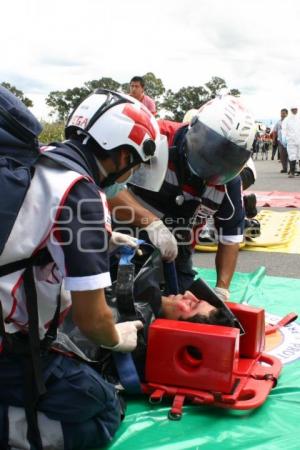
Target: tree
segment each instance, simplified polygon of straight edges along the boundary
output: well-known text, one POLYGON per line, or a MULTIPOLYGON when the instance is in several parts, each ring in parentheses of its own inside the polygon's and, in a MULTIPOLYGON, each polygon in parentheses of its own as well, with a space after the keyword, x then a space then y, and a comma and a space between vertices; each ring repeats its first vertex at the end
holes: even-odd
POLYGON ((117 82, 110 78, 105 78, 105 77, 98 80, 92 80, 85 82, 83 87, 77 87, 63 91, 51 91, 46 100, 46 104, 52 108, 51 115, 57 113, 59 121, 65 121, 72 110, 78 106, 86 97, 96 89, 101 88, 114 90, 118 90, 121 85, 117 82))
POLYGON ((162 102, 161 103, 161 108, 165 109, 165 118, 170 120, 174 120, 174 115, 173 110, 174 112, 177 108, 177 102, 175 98, 175 94, 172 90, 168 89, 165 94, 162 102))
POLYGON ((32 100, 26 97, 25 98, 24 92, 18 89, 14 86, 7 82, 2 82, 1 85, 12 92, 17 97, 28 107, 32 107, 33 105, 33 104, 32 100))
POLYGON ((162 103, 162 107, 169 111, 171 111, 173 114, 171 118, 176 121, 182 121, 184 116, 187 111, 193 108, 198 109, 204 103, 209 99, 210 95, 208 91, 202 86, 196 87, 192 87, 190 86, 181 88, 178 92, 174 93, 170 90, 168 90, 162 103))
MULTIPOLYGON (((171 90, 167 90, 164 96, 164 98, 160 106, 167 110, 166 118, 177 121, 182 121, 185 113, 191 109, 198 109, 208 100, 215 97, 220 90, 227 87, 225 80, 219 77, 214 76, 206 83, 202 86, 197 87, 193 86, 184 87, 175 93, 171 90)), ((241 92, 237 89, 231 89, 228 93, 235 96, 239 96, 241 92)))
POLYGON ((121 91, 127 94, 129 94, 130 88, 130 83, 128 82, 121 84, 121 91))
POLYGON ((239 90, 234 88, 235 89, 231 89, 229 93, 233 96, 239 97, 241 94, 239 90))
POLYGON ((84 83, 84 86, 91 92, 99 88, 108 89, 116 91, 120 89, 121 84, 118 82, 112 79, 113 78, 102 77, 101 79, 97 80, 87 81, 89 82, 84 83))
POLYGON ((143 77, 145 81, 145 90, 147 94, 148 95, 152 98, 156 100, 164 94, 166 89, 165 88, 160 78, 156 78, 154 74, 151 72, 147 72, 143 77))
MULTIPOLYGON (((149 96, 156 100, 157 107, 167 110, 167 118, 178 121, 181 121, 188 110, 194 108, 198 109, 205 102, 216 95, 219 90, 227 87, 225 80, 215 76, 203 86, 193 86, 183 87, 175 93, 170 89, 166 91, 161 79, 157 78, 151 71, 144 75, 146 91, 149 96)), ((57 113, 59 121, 65 121, 72 110, 92 92, 96 89, 101 88, 110 89, 115 91, 120 90, 129 93, 129 83, 122 84, 108 77, 103 77, 97 80, 91 80, 84 83, 83 87, 77 87, 63 91, 51 91, 46 100, 46 104, 52 108, 51 114, 57 113)), ((230 89, 232 95, 239 96, 241 92, 237 89, 230 89)))
MULTIPOLYGON (((227 85, 224 79, 215 76, 213 77, 212 77, 210 81, 205 84, 205 85, 209 90, 212 98, 215 97, 218 92, 219 91, 227 88, 227 85)), ((241 94, 239 90, 235 88, 234 88, 227 91, 229 94, 234 96, 239 97, 241 94)))
POLYGON ((219 77, 213 76, 209 82, 205 83, 205 86, 209 89, 211 96, 211 97, 215 97, 217 93, 220 89, 228 87, 227 86, 225 80, 219 77))
POLYGON ((52 108, 51 115, 57 112, 58 120, 62 121, 66 120, 70 112, 75 108, 89 95, 90 91, 85 87, 80 88, 76 87, 65 91, 51 91, 46 100, 46 104, 52 108))

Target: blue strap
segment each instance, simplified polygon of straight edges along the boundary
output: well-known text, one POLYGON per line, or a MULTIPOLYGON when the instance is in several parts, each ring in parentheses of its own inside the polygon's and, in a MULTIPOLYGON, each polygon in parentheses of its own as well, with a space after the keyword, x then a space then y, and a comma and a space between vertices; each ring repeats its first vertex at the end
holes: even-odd
MULTIPOLYGON (((131 354, 129 353, 113 352, 113 357, 119 377, 120 381, 122 385, 128 393, 132 394, 136 394, 141 393, 141 389, 140 380, 131 354)), ((119 247, 120 256, 119 265, 123 266, 132 264, 132 259, 135 254, 135 249, 131 247, 127 246, 123 246, 119 247)), ((145 242, 142 240, 138 240, 139 245, 145 242)))
MULTIPOLYGON (((126 245, 123 245, 118 248, 119 253, 120 251, 120 256, 119 265, 127 265, 131 264, 132 258, 134 257, 136 249, 126 245)), ((137 240, 138 245, 142 244, 146 241, 141 240, 137 240)))
POLYGON ((132 394, 136 394, 141 393, 141 385, 139 377, 131 354, 129 353, 113 352, 113 357, 119 377, 120 381, 122 385, 128 393, 132 394))

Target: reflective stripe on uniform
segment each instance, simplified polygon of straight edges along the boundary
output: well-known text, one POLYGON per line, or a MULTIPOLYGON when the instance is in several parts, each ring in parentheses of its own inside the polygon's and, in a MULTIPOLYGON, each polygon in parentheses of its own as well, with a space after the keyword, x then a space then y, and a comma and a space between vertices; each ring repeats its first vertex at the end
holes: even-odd
MULTIPOLYGON (((24 408, 10 406, 8 409, 9 439, 8 443, 11 447, 11 449, 26 450, 30 450, 30 445, 27 439, 27 424, 25 412, 24 408)), ((41 438, 44 450, 64 450, 64 441, 61 422, 49 419, 45 414, 38 412, 38 421, 41 438)))

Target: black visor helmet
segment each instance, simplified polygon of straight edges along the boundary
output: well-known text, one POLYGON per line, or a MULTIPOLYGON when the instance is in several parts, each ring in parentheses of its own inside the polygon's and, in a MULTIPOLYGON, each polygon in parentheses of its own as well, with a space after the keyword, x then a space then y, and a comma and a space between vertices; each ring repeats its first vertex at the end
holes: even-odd
POLYGON ((238 98, 228 95, 208 101, 200 108, 197 115, 192 120, 189 129, 186 135, 186 152, 188 164, 190 169, 194 174, 210 184, 215 185, 225 184, 236 176, 243 168, 250 156, 253 141, 255 133, 255 123, 254 119, 247 109, 238 98))

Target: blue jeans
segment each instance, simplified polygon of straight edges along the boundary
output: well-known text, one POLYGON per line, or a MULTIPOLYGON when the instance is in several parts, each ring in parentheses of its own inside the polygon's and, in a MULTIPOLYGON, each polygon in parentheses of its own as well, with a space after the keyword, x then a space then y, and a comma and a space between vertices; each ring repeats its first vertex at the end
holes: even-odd
MULTIPOLYGON (((47 392, 39 399, 38 410, 45 414, 48 418, 60 422, 63 434, 64 449, 69 450, 89 449, 106 445, 112 438, 120 423, 120 404, 114 386, 107 382, 92 368, 86 364, 64 356, 53 353, 49 353, 43 360, 44 376, 47 392)), ((0 449, 7 447, 7 406, 24 407, 23 395, 23 369, 20 360, 16 357, 0 356, 0 449)))

